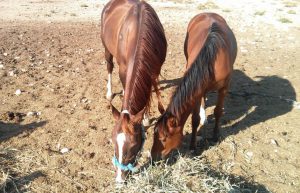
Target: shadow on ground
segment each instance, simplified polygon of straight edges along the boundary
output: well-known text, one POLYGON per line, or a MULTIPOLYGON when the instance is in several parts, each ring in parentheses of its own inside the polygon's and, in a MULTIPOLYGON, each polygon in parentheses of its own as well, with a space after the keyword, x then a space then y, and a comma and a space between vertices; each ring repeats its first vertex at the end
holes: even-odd
POLYGON ((29 165, 25 168, 23 168, 24 160, 23 161, 24 155, 22 155, 23 152, 15 149, 7 148, 1 148, 0 151, 0 192, 7 192, 11 193, 18 192, 27 192, 30 190, 29 185, 31 182, 40 177, 45 177, 46 175, 41 171, 34 171, 30 172, 31 166, 29 165))
MULTIPOLYGON (((224 105, 225 113, 221 120, 221 139, 224 139, 230 135, 234 135, 254 125, 258 124, 285 114, 289 112, 293 109, 293 105, 296 100, 296 94, 294 88, 288 80, 277 76, 263 76, 255 77, 256 80, 253 80, 240 70, 235 70, 233 74, 230 90, 225 100, 225 107, 224 105)), ((214 106, 215 104, 217 93, 212 93, 208 95, 207 106, 214 106)), ((203 127, 204 130, 212 130, 214 123, 214 116, 210 116, 208 119, 209 124, 203 127)))
POLYGON ((43 172, 39 171, 38 171, 31 173, 31 174, 20 177, 13 178, 11 177, 7 178, 5 181, 0 184, 0 191, 4 193, 4 192, 11 193, 27 192, 30 191, 30 187, 28 190, 28 186, 31 182, 40 177, 44 177, 46 176, 43 172))
MULTIPOLYGON (((230 90, 225 100, 225 105, 224 107, 225 111, 224 115, 221 119, 221 130, 220 128, 221 140, 231 135, 234 135, 254 125, 285 114, 289 112, 293 109, 293 104, 296 100, 296 94, 294 88, 288 80, 275 75, 273 76, 259 76, 254 78, 257 80, 253 80, 240 70, 234 70, 232 78, 230 90), (231 122, 235 122, 234 124, 230 124, 231 122)), ((214 116, 212 115, 208 117, 208 124, 203 126, 200 130, 202 135, 206 138, 210 138, 212 136, 212 132, 214 125, 214 116)), ((181 82, 181 78, 160 81, 161 90, 176 86, 181 82)), ((206 107, 215 106, 217 98, 216 92, 212 92, 207 95, 206 107)), ((190 135, 185 135, 185 141, 190 139, 190 135)), ((200 133, 199 128, 198 131, 200 133)))
POLYGON ((25 134, 26 137, 28 135, 36 129, 43 126, 47 123, 47 121, 35 122, 29 124, 21 125, 20 123, 16 123, 4 122, 0 121, 0 143, 10 138, 21 134, 25 134))

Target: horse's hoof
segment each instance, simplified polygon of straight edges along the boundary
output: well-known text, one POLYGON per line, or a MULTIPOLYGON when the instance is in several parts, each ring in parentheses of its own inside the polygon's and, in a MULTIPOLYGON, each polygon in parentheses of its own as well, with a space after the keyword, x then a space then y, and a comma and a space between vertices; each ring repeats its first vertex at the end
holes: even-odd
POLYGON ((212 139, 212 142, 217 143, 219 140, 220 139, 216 136, 215 135, 212 139))
POLYGON ((106 99, 110 101, 112 101, 113 95, 111 94, 106 94, 106 99))
POLYGON ((200 125, 202 125, 202 126, 207 124, 208 122, 207 118, 203 119, 200 119, 200 125))

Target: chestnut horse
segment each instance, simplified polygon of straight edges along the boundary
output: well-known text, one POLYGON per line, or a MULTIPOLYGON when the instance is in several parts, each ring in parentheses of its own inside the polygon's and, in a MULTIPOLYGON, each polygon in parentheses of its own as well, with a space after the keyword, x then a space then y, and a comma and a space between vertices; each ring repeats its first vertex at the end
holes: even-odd
POLYGON ((184 47, 185 56, 187 60, 186 69, 183 79, 173 94, 170 102, 165 113, 162 114, 155 126, 154 137, 154 143, 151 152, 152 158, 156 160, 166 156, 171 150, 177 148, 180 144, 183 137, 183 128, 189 115, 192 114, 192 136, 190 145, 190 149, 196 149, 196 135, 199 124, 203 125, 206 119, 204 107, 205 97, 208 91, 218 90, 218 97, 216 106, 214 110, 215 123, 213 139, 218 140, 219 127, 220 117, 222 116, 225 96, 227 94, 230 80, 233 69, 233 64, 235 60, 237 52, 237 45, 235 37, 232 31, 222 17, 213 13, 204 13, 196 16, 191 20, 188 26, 184 47))
POLYGON ((107 98, 111 100, 112 95, 111 88, 111 75, 113 68, 113 56, 119 65, 119 75, 124 91, 121 113, 112 105, 112 112, 116 122, 115 126, 112 133, 112 138, 115 148, 115 154, 113 160, 117 172, 116 177, 116 182, 123 182, 129 170, 134 173, 137 156, 141 150, 145 139, 143 126, 141 123, 144 113, 148 111, 150 104, 152 89, 153 86, 158 97, 159 105, 158 105, 160 112, 165 112, 161 103, 157 83, 161 67, 165 60, 167 45, 163 27, 156 13, 152 7, 144 1, 134 0, 111 0, 103 9, 101 20, 101 36, 102 42, 105 48, 105 55, 108 71, 107 98))

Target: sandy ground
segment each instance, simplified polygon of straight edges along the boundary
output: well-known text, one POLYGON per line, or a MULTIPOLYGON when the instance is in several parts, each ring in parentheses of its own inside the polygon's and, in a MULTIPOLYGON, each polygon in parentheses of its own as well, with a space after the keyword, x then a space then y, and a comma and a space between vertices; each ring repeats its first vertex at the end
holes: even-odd
MULTIPOLYGON (((18 191, 39 192, 107 192, 113 181, 113 168, 111 162, 113 150, 110 140, 114 122, 105 96, 107 75, 99 33, 100 29, 99 25, 100 15, 105 1, 83 1, 1 0, 0 5, 0 112, 0 149, 14 149, 15 155, 12 159, 22 158, 20 162, 9 166, 19 170, 6 170, 16 180, 18 191), (8 118, 7 111, 17 114, 17 118, 8 118), (29 112, 33 112, 37 115, 22 116, 29 112), (67 148, 67 153, 59 153, 63 148, 67 148)), ((196 14, 205 11, 217 12, 227 20, 237 37, 239 50, 231 88, 225 106, 225 114, 222 120, 222 141, 206 150, 202 153, 213 166, 223 170, 230 174, 252 180, 270 192, 300 192, 300 125, 298 121, 300 114, 299 96, 300 86, 300 66, 299 52, 300 22, 299 17, 300 1, 230 1, 220 0, 215 2, 174 0, 175 1, 150 1, 157 12, 164 26, 169 45, 167 58, 161 72, 161 85, 164 105, 168 104, 169 97, 178 79, 184 72, 185 62, 183 52, 183 43, 188 22, 196 14)), ((213 123, 212 113, 214 104, 215 93, 209 94, 207 111, 209 122, 202 130, 204 135, 208 135, 213 123)), ((113 92, 121 92, 121 85, 118 79, 117 66, 113 75, 113 92)), ((182 150, 188 146, 191 125, 188 121, 185 128, 186 135, 182 150)), ((145 156, 151 145, 152 128, 149 128, 145 156)), ((8 179, 6 191, 16 191, 15 186, 8 179)), ((154 101, 151 115, 154 119, 159 115, 154 101)), ((122 104, 118 96, 114 100, 116 107, 122 104)))

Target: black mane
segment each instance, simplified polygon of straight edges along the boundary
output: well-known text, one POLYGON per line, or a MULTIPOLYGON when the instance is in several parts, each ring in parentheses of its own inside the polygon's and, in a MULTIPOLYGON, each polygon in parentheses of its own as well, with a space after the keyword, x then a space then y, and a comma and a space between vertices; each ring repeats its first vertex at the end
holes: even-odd
POLYGON ((191 66, 187 72, 185 73, 182 81, 175 91, 171 99, 171 102, 168 107, 167 111, 171 112, 175 116, 180 120, 180 115, 187 109, 189 104, 194 100, 201 100, 197 96, 201 94, 201 90, 205 89, 207 83, 215 79, 214 69, 214 65, 219 48, 225 47, 225 43, 221 33, 223 33, 220 28, 216 23, 213 23, 208 33, 207 38, 196 59, 191 66))

